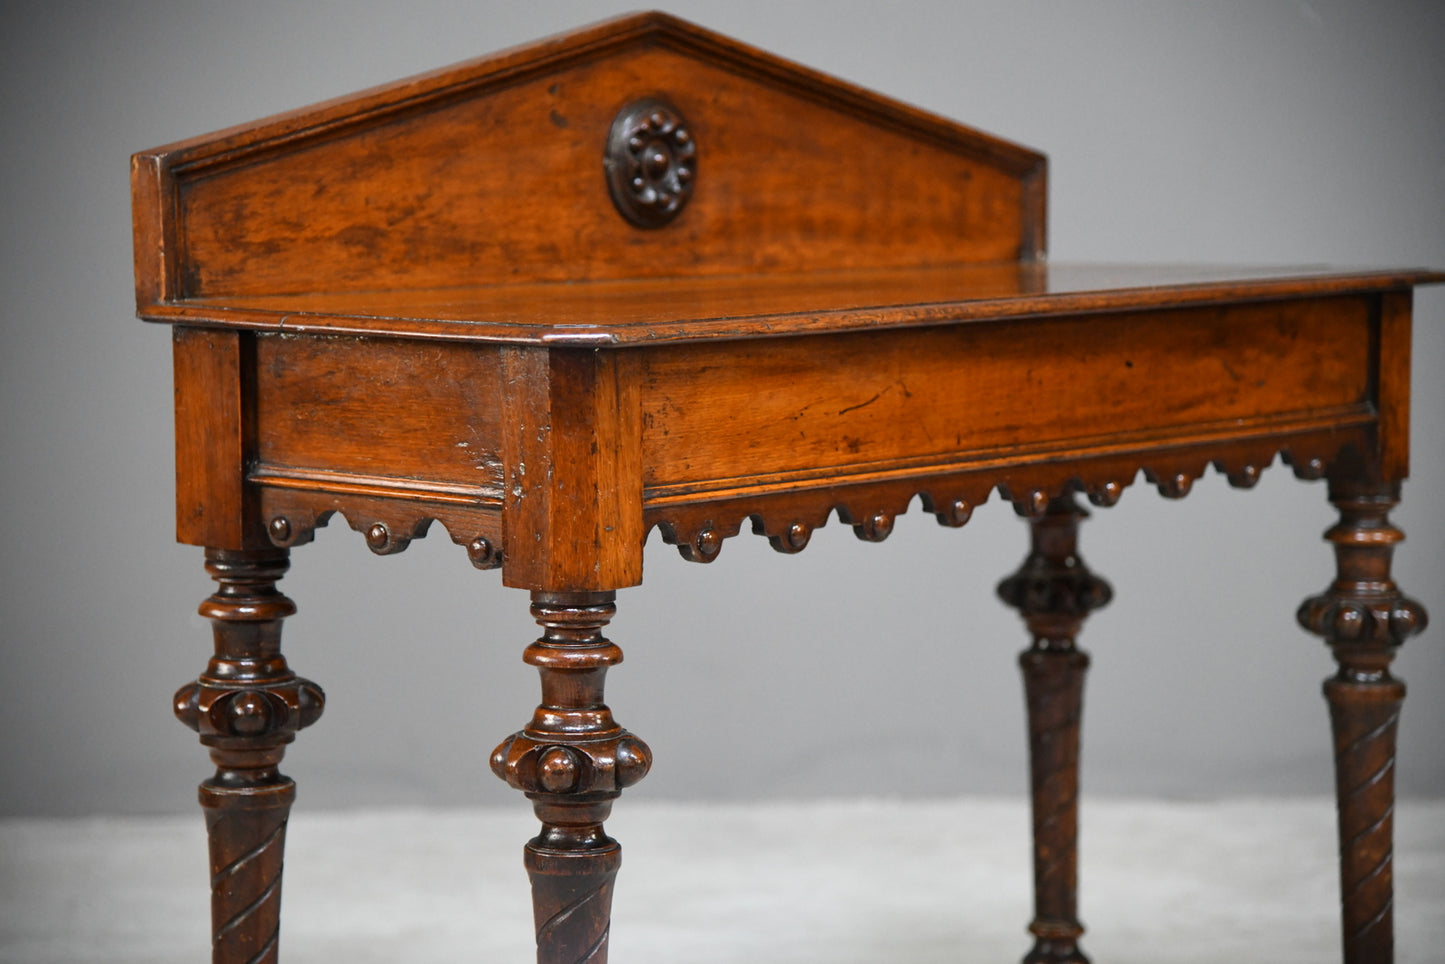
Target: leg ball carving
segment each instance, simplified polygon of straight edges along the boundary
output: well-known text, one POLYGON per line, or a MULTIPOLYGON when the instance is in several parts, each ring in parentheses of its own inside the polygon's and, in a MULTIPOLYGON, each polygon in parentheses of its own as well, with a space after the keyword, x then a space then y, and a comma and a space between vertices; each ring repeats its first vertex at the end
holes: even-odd
POLYGON ((1392 875, 1394 780, 1396 731, 1406 686, 1389 672, 1396 649, 1409 637, 1424 630, 1428 621, 1424 608, 1399 590, 1390 575, 1393 547, 1405 537, 1388 519, 1388 512, 1398 503, 1398 486, 1331 479, 1330 498, 1340 512, 1340 522, 1324 534, 1335 550, 1338 576, 1325 592, 1304 602, 1297 614, 1302 627, 1326 640, 1338 664, 1338 672, 1323 685, 1330 708, 1335 754, 1344 956, 1347 964, 1387 962, 1393 959, 1392 875))
POLYGON ((206 566, 219 588, 199 608, 212 623, 216 651, 203 675, 178 691, 173 702, 176 717, 198 733, 218 769, 201 787, 199 793, 209 832, 212 878, 213 961, 217 964, 249 964, 276 961, 285 825, 295 793, 294 783, 278 770, 286 744, 321 715, 325 697, 320 687, 291 673, 280 651, 281 621, 296 611, 293 603, 275 587, 289 565, 286 549, 259 551, 208 550, 206 566))
POLYGON ((1031 648, 1020 655, 1028 710, 1033 814, 1035 916, 1029 927, 1036 941, 1024 964, 1088 964, 1077 943, 1084 930, 1077 918, 1077 846, 1078 770, 1083 683, 1090 658, 1075 648, 1075 639, 1088 613, 1110 602, 1111 587, 1085 567, 1077 552, 1077 525, 1087 515, 1070 494, 1050 500, 1043 512, 1031 522, 1032 549, 1018 572, 998 585, 999 596, 1022 614, 1034 640, 1031 648))
POLYGON ((997 590, 999 597, 1010 606, 1019 610, 1035 639, 1035 646, 1071 648, 1084 619, 1091 611, 1107 604, 1112 598, 1111 586, 1086 568, 1077 552, 1077 525, 1089 514, 1076 503, 1071 494, 1052 500, 1043 514, 1031 523, 1031 551, 1017 572, 1000 583, 997 590))
POLYGON ((613 593, 534 593, 533 614, 545 632, 526 652, 524 660, 540 669, 543 698, 528 727, 504 741, 493 753, 490 766, 499 777, 531 798, 542 832, 525 846, 525 861, 532 883, 538 954, 540 964, 605 964, 613 882, 620 863, 620 846, 604 833, 603 824, 621 790, 640 781, 651 767, 651 753, 645 743, 617 725, 603 700, 606 669, 622 660, 621 650, 601 634, 614 612, 613 593))

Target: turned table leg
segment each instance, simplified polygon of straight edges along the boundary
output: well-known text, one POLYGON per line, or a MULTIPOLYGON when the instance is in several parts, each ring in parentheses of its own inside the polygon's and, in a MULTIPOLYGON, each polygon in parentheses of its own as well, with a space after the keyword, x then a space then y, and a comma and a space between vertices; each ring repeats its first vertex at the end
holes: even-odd
POLYGON ((213 964, 262 964, 277 961, 284 830, 295 791, 294 781, 277 771, 287 743, 320 716, 325 698, 320 688, 292 673, 280 651, 281 621, 296 610, 291 600, 277 590, 276 583, 289 567, 287 550, 239 551, 210 549, 206 555, 206 567, 219 586, 198 610, 213 623, 215 654, 198 680, 181 688, 175 696, 175 715, 199 734, 218 770, 200 786, 199 795, 206 819, 210 847, 213 964))
POLYGON ((524 659, 540 670, 543 698, 528 726, 502 743, 491 756, 491 768, 510 785, 527 793, 542 824, 541 833, 525 845, 524 861, 531 880, 538 964, 606 964, 613 882, 621 860, 620 845, 604 833, 603 824, 621 790, 643 779, 651 765, 651 752, 644 743, 617 725, 603 699, 606 670, 622 660, 622 651, 601 634, 615 611, 613 592, 546 593, 533 592, 532 613, 544 630, 543 636, 527 649, 524 659))
POLYGON ((998 585, 999 597, 1021 612, 1034 639, 1031 647, 1020 655, 1028 709, 1033 819, 1035 917, 1029 927, 1036 941, 1024 964, 1088 963, 1077 942, 1084 930, 1077 917, 1077 845, 1078 767, 1083 683, 1089 656, 1075 647, 1075 638, 1088 612, 1106 604, 1112 595, 1109 585, 1088 571, 1077 552, 1077 523, 1087 515, 1070 494, 1051 500, 1043 514, 1031 521, 1031 551, 1018 572, 998 585))
POLYGON ((1404 596, 1390 577, 1393 546, 1405 537, 1387 518, 1399 498, 1399 485, 1331 480, 1330 499, 1340 512, 1340 522, 1324 534, 1336 551, 1337 577, 1325 593, 1307 600, 1299 610, 1299 622, 1308 630, 1325 638, 1338 664, 1338 672, 1323 684, 1332 722, 1336 774, 1344 960, 1349 964, 1386 964, 1393 960, 1392 867, 1395 750, 1397 722, 1406 687, 1388 671, 1396 649, 1407 638, 1423 630, 1428 619, 1422 605, 1404 596))

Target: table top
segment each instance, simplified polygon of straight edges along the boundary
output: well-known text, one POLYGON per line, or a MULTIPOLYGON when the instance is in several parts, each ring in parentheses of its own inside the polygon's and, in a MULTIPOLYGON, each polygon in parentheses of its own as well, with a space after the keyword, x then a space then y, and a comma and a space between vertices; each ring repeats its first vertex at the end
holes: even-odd
POLYGON ((901 328, 1010 319, 1379 291, 1445 281, 1445 272, 1416 269, 1047 263, 1026 261, 879 270, 813 271, 764 275, 447 287, 406 290, 261 295, 182 299, 148 307, 142 314, 148 320, 275 331, 391 335, 465 341, 596 347, 739 339, 865 329, 901 328))

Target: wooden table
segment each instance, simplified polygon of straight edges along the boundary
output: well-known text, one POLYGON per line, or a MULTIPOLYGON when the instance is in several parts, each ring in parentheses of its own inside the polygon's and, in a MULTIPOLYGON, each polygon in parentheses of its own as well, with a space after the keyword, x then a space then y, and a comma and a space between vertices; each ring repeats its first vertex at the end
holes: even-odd
POLYGON ((1340 667, 1326 685, 1337 753, 1345 960, 1378 963, 1392 957, 1390 852, 1395 724, 1405 688, 1388 671, 1396 646, 1425 627, 1425 612, 1390 580, 1391 549, 1403 536, 1387 519, 1407 472, 1411 286, 1445 278, 1423 270, 1337 271, 1070 266, 1045 263, 1045 160, 1041 155, 874 95, 662 15, 635 16, 275 118, 137 155, 132 162, 139 314, 174 326, 178 539, 202 547, 218 589, 200 608, 215 626, 215 657, 174 708, 210 750, 217 772, 199 788, 212 842, 214 962, 275 960, 284 828, 295 785, 278 770, 286 744, 322 714, 322 689, 292 673, 280 651, 280 623, 295 607, 277 588, 292 548, 339 511, 377 553, 396 553, 438 521, 474 564, 527 591, 542 634, 524 655, 541 673, 543 700, 531 721, 494 751, 492 769, 532 800, 543 831, 526 846, 541 962, 605 961, 611 891, 621 852, 602 827, 619 792, 648 773, 652 754, 603 704, 604 675, 623 655, 603 634, 618 590, 642 581, 644 536, 654 527, 690 561, 710 562, 746 520, 780 552, 798 552, 834 511, 864 540, 882 540, 914 496, 945 526, 959 526, 997 489, 1031 522, 1033 551, 998 594, 1021 612, 1034 641, 1023 655, 1032 758, 1036 900, 1031 961, 1082 961, 1074 896, 1079 701, 1088 657, 1074 645, 1083 619, 1111 595, 1077 553, 1078 494, 1107 507, 1141 471, 1166 497, 1180 498, 1211 464, 1245 488, 1280 454, 1301 478, 1328 480, 1339 578, 1299 610, 1300 623, 1327 641, 1340 667))

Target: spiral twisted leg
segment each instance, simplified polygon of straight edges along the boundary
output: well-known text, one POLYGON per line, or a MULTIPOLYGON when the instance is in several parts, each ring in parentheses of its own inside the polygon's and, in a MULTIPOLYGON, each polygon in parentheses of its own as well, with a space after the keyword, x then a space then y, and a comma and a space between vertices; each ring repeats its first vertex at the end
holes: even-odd
POLYGON ((1324 534, 1336 550, 1337 578, 1324 593, 1305 601, 1298 613, 1301 626, 1326 640, 1339 666, 1337 673, 1323 684, 1330 711, 1334 744, 1339 836, 1343 947, 1346 964, 1386 964, 1393 960, 1393 827, 1396 730, 1406 686, 1390 674, 1389 666, 1400 643, 1424 629, 1428 618, 1422 606, 1402 594, 1389 575, 1393 548, 1405 535, 1388 521, 1388 511, 1398 503, 1399 485, 1331 479, 1330 498, 1340 512, 1340 522, 1324 534))
POLYGON ((494 773, 530 797, 543 830, 525 846, 524 859, 532 885, 538 964, 606 964, 613 884, 621 859, 620 845, 605 834, 603 824, 621 790, 641 780, 651 766, 651 752, 644 743, 617 725, 602 698, 606 669, 622 660, 621 650, 601 634, 616 609, 611 592, 557 593, 534 592, 532 613, 544 630, 543 637, 529 647, 524 658, 540 670, 544 698, 527 727, 500 744, 490 760, 494 773))
POLYGON ((1077 917, 1077 853, 1078 771, 1083 682, 1090 659, 1075 647, 1075 638, 1089 612, 1106 604, 1111 596, 1110 586, 1087 570, 1077 553, 1077 523, 1088 514, 1068 495, 1050 501, 1044 513, 1031 521, 1031 551, 1018 572, 998 585, 999 597, 1021 612, 1033 637, 1033 645, 1020 656, 1028 708, 1033 816, 1035 915, 1029 928, 1036 941, 1024 964, 1088 964, 1077 943, 1084 929, 1077 917))
POLYGON ((200 613, 212 621, 215 653, 203 675, 177 692, 173 709, 180 720, 198 732, 218 769, 198 790, 208 829, 212 883, 212 957, 214 964, 261 964, 277 960, 282 866, 286 822, 295 793, 295 784, 278 770, 286 744, 321 715, 325 698, 320 688, 292 673, 280 651, 281 622, 295 611, 293 602, 275 588, 289 565, 287 550, 211 550, 207 551, 206 566, 219 588, 200 606, 200 613))

